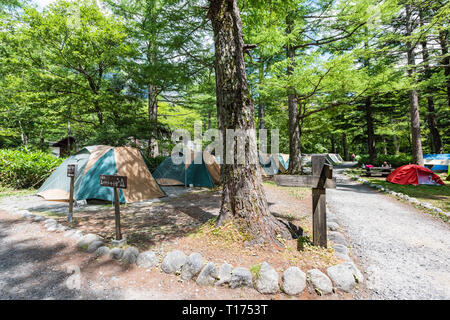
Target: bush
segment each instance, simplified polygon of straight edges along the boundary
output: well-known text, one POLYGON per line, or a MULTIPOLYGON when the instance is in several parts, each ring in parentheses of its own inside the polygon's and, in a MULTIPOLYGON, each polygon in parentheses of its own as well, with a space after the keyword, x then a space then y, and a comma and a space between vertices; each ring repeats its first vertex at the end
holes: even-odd
POLYGON ((412 162, 412 155, 400 154, 398 155, 379 155, 372 164, 369 161, 369 157, 370 156, 366 155, 357 156, 358 163, 359 165, 366 164, 371 164, 375 166, 381 166, 384 162, 385 161, 389 164, 390 164, 395 168, 408 164, 412 162))
POLYGON ((149 157, 151 158, 147 157, 144 154, 144 159, 149 171, 153 173, 156 168, 163 162, 166 157, 165 156, 149 157))
POLYGON ((64 160, 42 151, 32 151, 23 147, 22 149, 0 149, 0 185, 16 189, 35 188, 39 187, 64 160))

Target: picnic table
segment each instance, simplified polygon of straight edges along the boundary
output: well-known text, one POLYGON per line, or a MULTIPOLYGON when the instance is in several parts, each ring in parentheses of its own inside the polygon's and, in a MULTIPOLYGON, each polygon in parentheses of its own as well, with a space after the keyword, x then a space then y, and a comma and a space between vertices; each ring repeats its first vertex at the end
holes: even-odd
POLYGON ((395 169, 391 167, 366 167, 366 176, 371 177, 369 176, 376 175, 387 176, 395 169))

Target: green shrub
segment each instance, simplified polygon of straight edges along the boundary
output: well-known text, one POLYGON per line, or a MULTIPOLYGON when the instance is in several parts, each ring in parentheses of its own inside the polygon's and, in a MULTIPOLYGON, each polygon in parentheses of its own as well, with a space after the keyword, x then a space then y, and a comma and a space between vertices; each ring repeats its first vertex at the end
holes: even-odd
POLYGON ((148 157, 143 154, 143 157, 146 164, 149 170, 149 171, 153 173, 156 168, 163 162, 166 157, 165 156, 149 157, 148 157))
POLYGON ((390 164, 395 168, 408 164, 412 162, 412 155, 400 154, 398 155, 380 155, 371 163, 369 160, 369 156, 367 155, 363 155, 357 156, 358 163, 359 165, 366 164, 371 164, 375 166, 381 166, 384 162, 385 161, 389 164, 390 164))
POLYGON ((42 151, 32 151, 23 147, 22 149, 0 149, 0 185, 16 189, 36 188, 40 186, 51 173, 62 163, 64 159, 58 158, 42 151))

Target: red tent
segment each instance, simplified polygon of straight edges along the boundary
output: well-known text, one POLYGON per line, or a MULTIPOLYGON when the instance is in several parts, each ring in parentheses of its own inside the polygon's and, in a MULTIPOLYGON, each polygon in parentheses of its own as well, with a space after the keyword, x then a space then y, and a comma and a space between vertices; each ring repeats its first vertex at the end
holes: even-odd
POLYGON ((414 164, 408 164, 400 167, 396 169, 391 173, 387 176, 386 181, 393 183, 405 185, 410 184, 416 185, 420 184, 437 185, 445 185, 438 175, 434 174, 430 169, 414 164))

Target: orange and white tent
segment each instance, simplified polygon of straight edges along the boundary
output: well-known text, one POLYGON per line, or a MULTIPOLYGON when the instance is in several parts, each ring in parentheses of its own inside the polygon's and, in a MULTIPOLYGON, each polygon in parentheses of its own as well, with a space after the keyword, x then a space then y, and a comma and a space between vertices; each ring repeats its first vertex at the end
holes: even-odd
POLYGON ((36 194, 48 200, 69 200, 70 178, 67 177, 67 164, 75 164, 77 168, 74 185, 74 200, 90 199, 113 200, 113 188, 100 186, 100 175, 116 175, 127 176, 127 189, 119 189, 119 198, 121 203, 131 203, 165 196, 165 194, 159 186, 148 169, 141 153, 138 149, 130 147, 114 147, 102 145, 86 147, 74 155, 71 156, 62 163, 45 182, 36 194))

